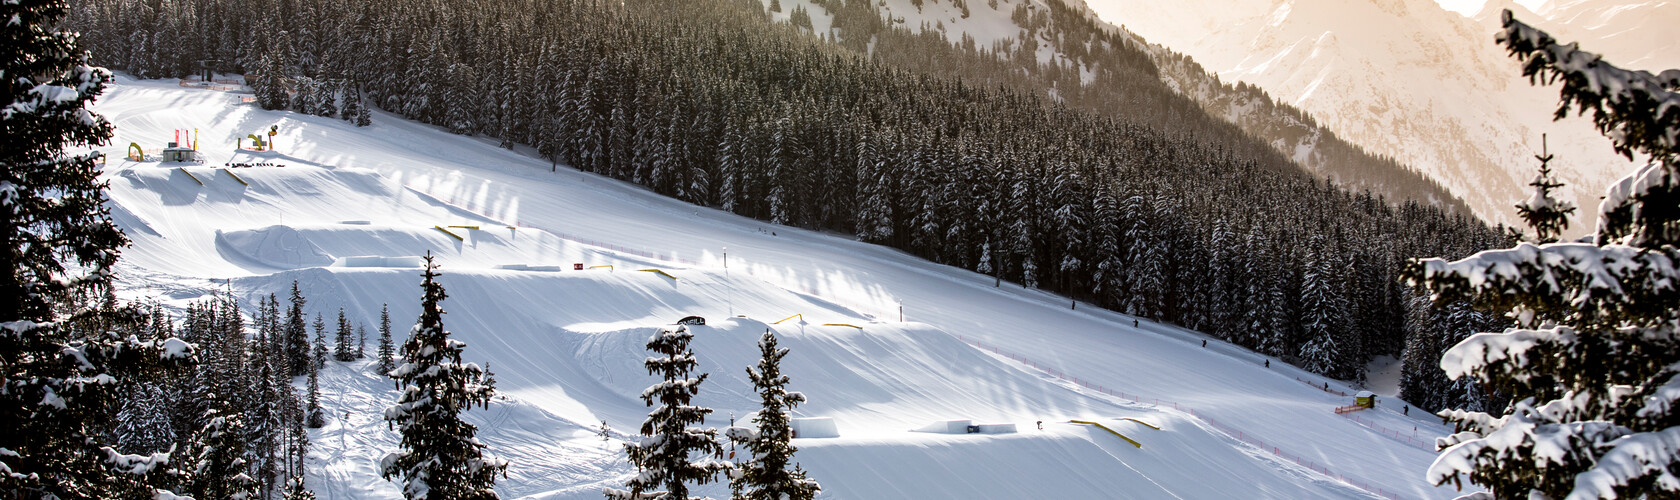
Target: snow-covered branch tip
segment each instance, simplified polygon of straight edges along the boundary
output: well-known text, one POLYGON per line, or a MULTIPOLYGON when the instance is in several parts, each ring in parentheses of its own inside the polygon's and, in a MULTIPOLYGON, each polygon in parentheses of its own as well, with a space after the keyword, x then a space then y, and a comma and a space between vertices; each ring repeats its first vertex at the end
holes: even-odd
POLYGON ((1654 75, 1649 72, 1622 69, 1603 61, 1600 55, 1580 50, 1577 43, 1559 44, 1547 33, 1515 19, 1508 8, 1501 15, 1503 29, 1495 38, 1523 63, 1523 75, 1534 81, 1548 84, 1562 80, 1564 87, 1557 117, 1564 117, 1572 107, 1583 114, 1592 109, 1598 129, 1612 139, 1616 151, 1631 159, 1634 152, 1648 154, 1659 160, 1672 160, 1680 149, 1680 95, 1673 91, 1680 88, 1680 69, 1670 69, 1654 75))

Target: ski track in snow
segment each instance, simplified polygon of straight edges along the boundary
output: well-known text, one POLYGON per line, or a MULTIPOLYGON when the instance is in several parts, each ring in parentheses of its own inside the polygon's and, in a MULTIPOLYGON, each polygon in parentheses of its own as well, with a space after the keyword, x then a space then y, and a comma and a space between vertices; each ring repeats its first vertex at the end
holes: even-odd
MULTIPOLYGON (((261 110, 226 93, 121 77, 94 108, 119 126, 106 170, 118 222, 134 240, 119 269, 124 298, 153 297, 174 308, 216 290, 230 290, 246 304, 300 282, 312 312, 344 307, 352 321, 374 329, 382 303, 390 306, 394 332, 400 336, 418 313, 418 268, 346 267, 356 257, 411 257, 431 250, 443 266, 445 326, 467 344, 467 360, 490 365, 500 396, 488 409, 465 413, 494 455, 514 462, 497 489, 508 498, 595 498, 633 473, 617 442, 638 427, 648 410, 635 395, 653 381, 642 366, 643 345, 655 327, 695 313, 711 320, 694 331, 701 370, 711 373, 696 402, 716 409, 706 424, 721 427, 758 406, 742 368, 757 363, 757 334, 773 328, 792 352, 783 365, 796 389, 812 399, 794 415, 835 417, 841 438, 797 440, 798 460, 824 487, 822 498, 1113 498, 1119 491, 1138 498, 1341 498, 1374 496, 1317 470, 1325 469, 1401 498, 1451 498, 1456 492, 1424 483, 1423 472, 1435 455, 1330 412, 1348 400, 1296 381, 1322 379, 1241 349, 1192 332, 1086 306, 1071 311, 1065 298, 1008 284, 995 288, 991 278, 832 235, 779 226, 666 199, 645 189, 560 167, 479 138, 457 136, 376 111, 373 127, 359 129, 339 120, 261 110), (121 159, 128 142, 160 146, 176 128, 198 128, 204 166, 128 162, 121 159), (959 334, 1094 386, 1181 402, 1197 414, 1103 395, 969 345, 959 334), (948 435, 908 432, 929 422, 949 419, 1016 424, 1018 434, 948 435), (234 152, 234 139, 278 123, 280 152, 234 152), (1297 466, 1202 421, 1207 418, 1319 465, 1297 466), (1072 418, 1098 421, 1144 444, 1138 449, 1072 418), (217 168, 227 162, 271 162, 285 167, 231 169, 244 183, 217 168), (616 431, 604 444, 596 429, 604 419, 616 431), (540 266, 553 272, 504 269, 509 266, 540 266), (572 263, 614 267, 572 271, 572 263), (1116 419, 1147 420, 1161 431, 1116 419)), ((398 441, 379 415, 396 397, 395 387, 364 362, 329 364, 320 381, 329 424, 313 432, 309 484, 322 498, 399 498, 395 484, 380 479, 377 463, 398 441)), ((1450 431, 1428 415, 1400 416, 1396 400, 1360 415, 1383 429, 1417 428, 1423 439, 1450 431)), ((713 483, 697 493, 726 498, 727 487, 713 483)))

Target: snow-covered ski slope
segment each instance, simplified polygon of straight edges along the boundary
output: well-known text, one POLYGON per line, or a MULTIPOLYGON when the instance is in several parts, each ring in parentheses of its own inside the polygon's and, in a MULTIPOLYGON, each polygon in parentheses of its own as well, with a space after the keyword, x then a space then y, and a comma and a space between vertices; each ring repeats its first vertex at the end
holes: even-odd
MULTIPOLYGON (((707 317, 709 325, 694 327, 701 369, 711 373, 696 402, 717 410, 707 425, 723 426, 757 407, 743 368, 757 362, 755 340, 768 327, 792 350, 783 368, 810 401, 795 416, 835 418, 841 438, 798 440, 798 460, 824 487, 823 498, 1272 498, 1451 497, 1453 490, 1432 488, 1421 479, 1434 454, 1417 445, 1449 430, 1420 411, 1404 418, 1396 400, 1346 418, 1331 411, 1352 399, 1324 392, 1321 379, 1220 342, 1185 330, 1103 311, 983 276, 835 235, 777 226, 670 200, 635 186, 559 167, 525 154, 376 112, 374 126, 359 129, 340 120, 261 110, 232 94, 122 77, 94 108, 118 125, 106 168, 114 217, 134 241, 120 268, 125 297, 157 296, 174 304, 226 288, 247 303, 271 293, 283 297, 295 279, 309 298, 308 310, 331 316, 339 306, 371 332, 385 303, 400 335, 418 314, 419 275, 412 258, 430 250, 443 266, 445 324, 467 347, 468 360, 490 364, 502 397, 488 409, 468 413, 493 453, 514 462, 498 488, 506 497, 599 498, 599 489, 634 473, 615 442, 602 442, 597 428, 605 420, 620 440, 636 430, 647 410, 637 396, 653 380, 642 366, 644 343, 655 328, 692 314, 707 317), (124 161, 128 143, 160 148, 176 129, 198 129, 203 166, 124 161), (1016 424, 1017 434, 952 435, 909 432, 933 421, 1016 424), (235 139, 278 125, 278 152, 234 152, 235 139), (1093 420, 1142 443, 1137 449, 1102 429, 1068 421, 1093 420), (279 164, 284 167, 220 168, 227 162, 279 164)), ((322 498, 399 498, 396 488, 379 478, 375 463, 397 443, 378 415, 395 397, 394 387, 363 363, 329 363, 321 386, 331 422, 315 435, 310 484, 322 498)), ((699 491, 726 498, 727 488, 712 483, 699 491)))

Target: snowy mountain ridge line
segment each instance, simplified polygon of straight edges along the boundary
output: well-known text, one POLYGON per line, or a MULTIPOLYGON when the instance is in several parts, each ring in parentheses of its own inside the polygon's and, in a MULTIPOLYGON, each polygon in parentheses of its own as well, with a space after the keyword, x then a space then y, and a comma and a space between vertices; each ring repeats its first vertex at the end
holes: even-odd
MULTIPOLYGON (((198 186, 172 170, 114 164, 146 182, 113 176, 113 204, 151 225, 155 234, 138 231, 123 268, 128 293, 152 290, 178 304, 223 285, 204 281, 227 279, 248 300, 302 281, 314 307, 345 306, 358 321, 370 321, 387 302, 398 321, 413 314, 413 269, 315 268, 279 271, 229 264, 206 235, 287 220, 368 220, 371 225, 348 224, 335 238, 360 238, 354 228, 428 227, 461 215, 401 187, 405 184, 504 218, 515 212, 525 231, 556 228, 582 239, 694 257, 708 267, 673 271, 678 280, 627 270, 650 261, 561 240, 519 241, 542 253, 521 261, 615 264, 615 271, 545 273, 490 269, 497 261, 473 260, 472 240, 432 249, 444 253, 448 327, 467 343, 471 362, 489 362, 508 401, 475 421, 496 454, 516 461, 504 494, 556 498, 592 498, 595 485, 628 471, 587 429, 605 418, 620 429, 639 420, 646 409, 630 397, 646 386, 640 344, 648 327, 699 312, 720 328, 697 338, 701 361, 719 383, 702 391, 713 408, 744 410, 736 366, 746 366, 746 340, 768 327, 776 329, 799 360, 793 387, 813 397, 806 414, 837 417, 843 438, 803 443, 799 460, 838 498, 1058 495, 1067 498, 1102 498, 1110 491, 1156 491, 1185 498, 1217 498, 1258 488, 1291 498, 1338 498, 1362 494, 1339 482, 1255 456, 1181 413, 1093 400, 996 361, 987 361, 944 332, 958 332, 1014 352, 1033 352, 1057 361, 1052 368, 1114 391, 1166 394, 1263 442, 1300 443, 1302 455, 1324 455, 1343 474, 1410 498, 1446 495, 1397 470, 1422 470, 1433 455, 1406 447, 1328 412, 1342 399, 1313 390, 1261 366, 1259 356, 1228 347, 1206 352, 1189 344, 1200 335, 1154 324, 1133 330, 1128 316, 1078 308, 1042 292, 994 286, 990 277, 926 263, 900 252, 821 234, 766 224, 645 194, 645 190, 571 170, 549 175, 547 162, 383 114, 366 130, 335 120, 253 109, 208 92, 124 79, 98 105, 119 127, 118 143, 161 141, 176 123, 197 124, 210 144, 237 138, 241 123, 280 123, 288 167, 240 172, 253 186, 227 182, 198 186), (1170 429, 1146 441, 1144 451, 1108 449, 1116 439, 1047 423, 1058 416, 1077 418, 1139 417, 1170 429), (957 416, 1012 423, 1031 432, 980 440, 908 435, 898 430, 957 416), (903 299, 909 317, 930 326, 872 321, 841 302, 880 303, 884 298, 903 299), (343 184, 338 170, 309 165, 352 165, 381 173, 379 183, 343 184), (523 432, 551 419, 522 409, 512 417, 501 408, 531 408, 571 423, 534 436, 523 432), (803 312, 811 325, 730 319, 729 311, 768 321, 803 312), (1044 466, 1067 456, 1091 462, 1068 470, 1044 466), (544 446, 576 451, 574 460, 537 451, 544 446), (814 325, 844 318, 866 330, 814 325), (724 245, 730 254, 730 275, 718 275, 724 245), (1139 472, 1115 476, 1116 459, 1139 472), (916 465, 934 457, 956 467, 916 465), (290 179, 282 186, 263 179, 276 175, 290 179), (798 294, 770 282, 797 284, 798 294), (1358 450, 1393 449, 1376 457, 1358 450), (1043 435, 1029 423, 1047 420, 1043 435), (930 477, 939 489, 921 489, 930 477)), ((379 452, 375 431, 379 422, 364 419, 377 405, 376 381, 330 376, 323 392, 329 415, 352 410, 350 426, 332 423, 311 438, 319 445, 309 481, 338 498, 390 498, 390 489, 359 463, 379 452)), ((1417 421, 1378 409, 1390 428, 1417 421)), ((204 149, 213 165, 227 152, 219 147, 204 149)))

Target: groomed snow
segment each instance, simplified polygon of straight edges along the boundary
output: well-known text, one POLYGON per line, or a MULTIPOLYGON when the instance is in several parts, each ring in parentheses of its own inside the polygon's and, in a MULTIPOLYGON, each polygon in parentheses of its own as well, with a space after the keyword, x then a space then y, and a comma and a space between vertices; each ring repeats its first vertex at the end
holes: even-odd
MULTIPOLYGON (((1065 299, 1007 284, 995 289, 990 278, 840 237, 763 223, 663 198, 640 188, 567 169, 481 139, 458 136, 375 112, 375 126, 359 129, 339 120, 260 110, 230 94, 120 77, 95 108, 119 126, 107 166, 114 216, 135 242, 120 268, 125 297, 149 296, 175 306, 215 290, 230 289, 246 303, 299 282, 314 312, 345 307, 352 321, 374 327, 382 304, 390 304, 393 330, 403 332, 418 313, 419 272, 406 266, 347 266, 348 258, 408 258, 431 251, 443 265, 445 326, 467 344, 466 357, 494 371, 502 397, 487 410, 467 414, 492 452, 514 463, 498 487, 505 497, 592 498, 634 473, 615 443, 603 443, 596 430, 606 420, 621 440, 648 411, 635 395, 654 381, 640 365, 650 330, 689 315, 705 316, 709 325, 693 327, 700 369, 712 373, 695 402, 718 410, 707 424, 721 427, 757 408, 743 369, 756 362, 755 341, 765 328, 775 329, 790 352, 783 369, 810 400, 794 416, 834 418, 840 438, 800 439, 798 460, 824 487, 824 498, 1341 498, 1373 496, 1349 481, 1402 498, 1450 498, 1457 492, 1430 487, 1422 476, 1436 455, 1392 435, 1404 431, 1426 441, 1450 431, 1422 412, 1406 419, 1386 397, 1359 422, 1331 412, 1351 399, 1321 390, 1324 380, 1215 340, 1202 348, 1202 335, 1087 307, 1071 310, 1065 299), (122 161, 128 142, 161 146, 177 128, 198 128, 203 166, 122 161), (910 432, 932 421, 957 419, 1016 426, 1016 433, 947 435, 910 432), (234 156, 235 138, 278 124, 279 153, 234 156), (1067 423, 1074 419, 1097 421, 1143 444, 1139 449, 1096 427, 1067 423), (286 166, 222 170, 223 163, 258 161, 286 166), (1092 385, 1145 400, 1145 405, 1099 393, 1092 385)), ((363 363, 330 363, 321 383, 331 423, 316 433, 309 482, 321 498, 398 498, 396 487, 377 477, 376 459, 396 445, 378 413, 395 399, 394 388, 363 363)), ((725 498, 727 489, 713 483, 699 492, 725 498)), ((1352 389, 1332 380, 1329 388, 1351 394, 1352 389)))

